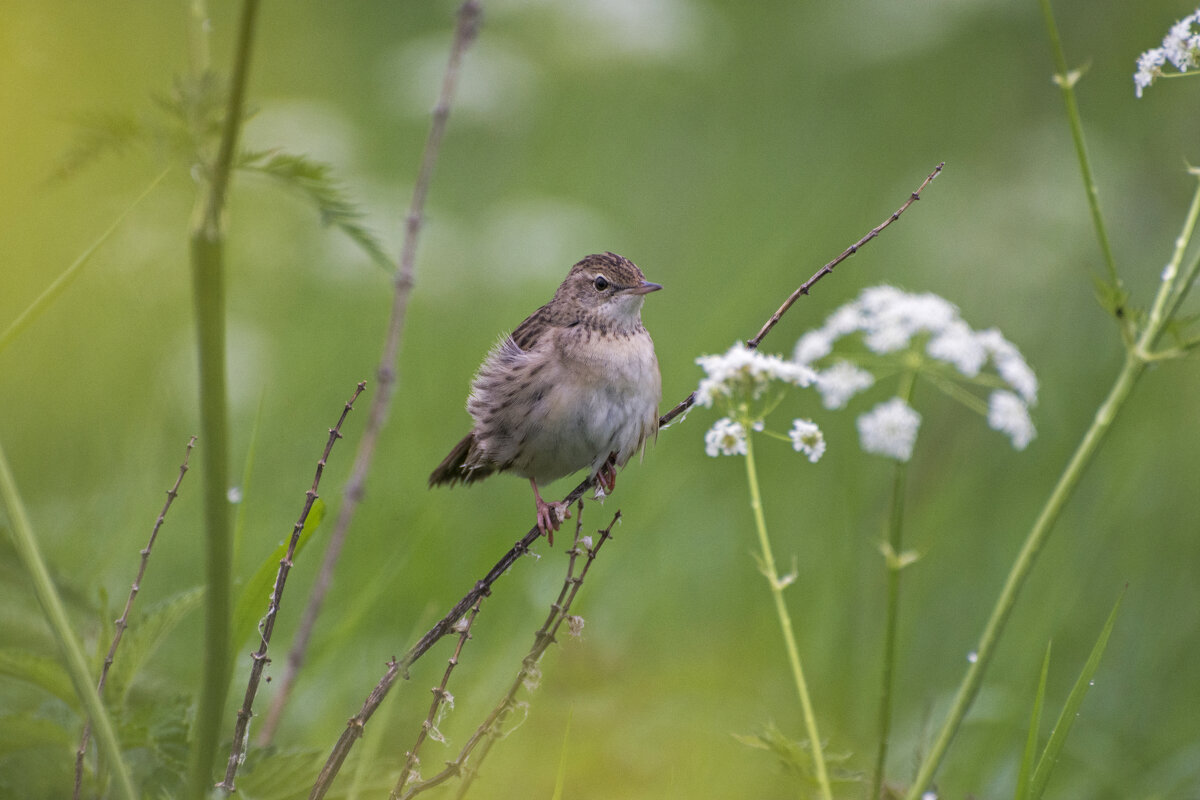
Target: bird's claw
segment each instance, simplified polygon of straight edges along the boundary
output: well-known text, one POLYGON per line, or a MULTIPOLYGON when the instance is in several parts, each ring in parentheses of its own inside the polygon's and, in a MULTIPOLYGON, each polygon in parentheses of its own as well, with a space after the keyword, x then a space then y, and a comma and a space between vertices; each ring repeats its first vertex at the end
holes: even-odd
POLYGON ((540 532, 547 537, 549 546, 553 546, 553 533, 559 529, 562 521, 571 518, 569 507, 568 503, 558 502, 552 502, 548 503, 538 498, 537 505, 537 526, 540 532))

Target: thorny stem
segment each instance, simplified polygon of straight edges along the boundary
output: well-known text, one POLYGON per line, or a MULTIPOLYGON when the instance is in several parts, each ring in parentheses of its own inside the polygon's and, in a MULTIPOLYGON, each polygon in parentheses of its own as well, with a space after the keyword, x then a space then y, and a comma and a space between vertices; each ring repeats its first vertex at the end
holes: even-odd
MULTIPOLYGON (((745 459, 750 498, 760 549, 760 566, 771 591, 784 640, 786 652, 801 705, 820 792, 823 800, 833 800, 827 772, 822 745, 804 674, 791 620, 782 591, 794 580, 794 575, 782 580, 778 575, 766 526, 756 469, 752 442, 753 436, 748 434, 745 438, 746 446, 745 459)), ((750 424, 743 423, 748 431, 750 424)))
POLYGON ((302 511, 294 526, 286 553, 280 562, 279 568, 266 615, 262 623, 259 649, 251 655, 252 665, 242 707, 238 712, 231 750, 224 779, 216 786, 228 793, 235 792, 235 776, 246 750, 249 722, 252 716, 252 707, 264 668, 268 662, 267 653, 282 596, 301 533, 313 505, 318 496, 317 492, 323 472, 335 442, 342 437, 341 428, 352 408, 355 401, 365 388, 365 382, 359 382, 356 387, 352 397, 346 402, 336 425, 331 428, 310 489, 306 493, 302 511))
POLYGON ((557 599, 552 605, 543 626, 535 633, 533 646, 522 662, 522 666, 506 693, 464 745, 458 756, 439 773, 426 780, 414 784, 398 800, 408 800, 420 793, 446 782, 453 777, 461 775, 463 779, 456 795, 461 798, 466 794, 493 744, 499 736, 507 717, 516 706, 515 697, 521 687, 536 679, 540 660, 549 646, 555 642, 557 633, 561 626, 570 616, 570 609, 601 547, 611 536, 612 529, 622 516, 618 510, 606 529, 598 531, 600 540, 585 551, 582 547, 582 503, 579 503, 574 544, 569 553, 567 573, 557 599), (576 576, 575 569, 578 557, 586 552, 586 561, 576 576), (478 755, 473 766, 468 766, 468 761, 478 747, 478 755))
POLYGON ((412 749, 407 753, 404 767, 390 796, 390 800, 395 800, 400 796, 419 764, 419 751, 426 739, 435 728, 438 715, 442 707, 451 697, 446 689, 452 672, 457 665, 463 648, 470 635, 471 627, 480 609, 480 603, 476 602, 469 614, 459 622, 459 639, 454 652, 449 660, 440 684, 432 689, 434 698, 426 718, 422 725, 412 749))
POLYGON ((259 738, 260 746, 270 742, 279 723, 299 671, 305 660, 307 649, 351 524, 364 494, 366 482, 379 436, 388 417, 396 380, 396 368, 409 299, 413 284, 416 249, 428 193, 457 85, 464 55, 476 37, 481 10, 477 0, 468 0, 460 7, 455 35, 438 102, 435 108, 409 210, 406 217, 403 250, 395 276, 393 302, 384 348, 377 371, 377 389, 369 410, 366 424, 344 492, 344 500, 290 651, 282 679, 259 738))
MULTIPOLYGON (((97 694, 102 694, 117 649, 128 624, 130 612, 146 570, 151 550, 168 511, 177 496, 184 477, 188 469, 188 462, 197 437, 193 434, 186 445, 185 455, 175 482, 167 492, 167 498, 155 522, 147 544, 140 552, 141 560, 121 617, 115 622, 113 638, 103 664, 97 686, 97 694)), ((80 797, 84 763, 91 732, 90 723, 85 723, 78 748, 76 752, 74 788, 72 797, 76 800, 80 797)))

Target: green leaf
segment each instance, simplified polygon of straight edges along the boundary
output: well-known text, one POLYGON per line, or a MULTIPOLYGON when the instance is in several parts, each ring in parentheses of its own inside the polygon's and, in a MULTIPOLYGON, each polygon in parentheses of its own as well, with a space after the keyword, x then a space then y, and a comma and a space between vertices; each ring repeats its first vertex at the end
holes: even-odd
POLYGON ((1029 800, 1030 784, 1035 768, 1041 715, 1043 707, 1051 653, 1051 643, 1048 643, 1043 661, 1039 682, 1034 702, 1026 744, 1022 759, 1015 796, 1015 800, 1029 800))
POLYGON ((79 709, 79 701, 70 678, 58 659, 22 650, 13 648, 0 650, 0 674, 18 680, 40 687, 72 708, 79 709))
POLYGON ((126 701, 130 686, 154 651, 179 622, 199 606, 204 594, 204 587, 196 587, 181 592, 153 606, 143 615, 130 622, 110 669, 107 691, 123 705, 126 701))
POLYGON ((132 114, 107 110, 99 110, 75 115, 75 140, 54 171, 52 180, 61 181, 71 177, 103 156, 111 154, 122 155, 132 148, 146 144, 148 131, 141 121, 132 114))
POLYGON ((1029 796, 1031 800, 1038 800, 1042 795, 1060 754, 1099 664, 1115 622, 1124 593, 1123 590, 1116 602, 1084 667, 1069 695, 1035 771, 1029 796))
MULTIPOLYGON (((288 542, 284 541, 263 561, 243 588, 236 604, 233 619, 233 648, 240 648, 254 633, 260 620, 267 611, 280 564, 287 552, 288 542)), ((317 498, 314 502, 299 538, 294 557, 298 558, 324 517, 326 507, 323 499, 317 498)))
POLYGON ((269 176, 300 193, 317 207, 322 224, 335 226, 357 244, 377 265, 390 270, 392 263, 382 244, 371 231, 363 225, 364 211, 349 199, 343 187, 333 176, 331 166, 302 155, 291 154, 276 150, 243 153, 238 163, 239 168, 269 176))
POLYGON ((0 716, 0 755, 7 754, 26 749, 42 747, 51 747, 60 748, 71 743, 73 734, 57 722, 28 714, 10 714, 0 716))

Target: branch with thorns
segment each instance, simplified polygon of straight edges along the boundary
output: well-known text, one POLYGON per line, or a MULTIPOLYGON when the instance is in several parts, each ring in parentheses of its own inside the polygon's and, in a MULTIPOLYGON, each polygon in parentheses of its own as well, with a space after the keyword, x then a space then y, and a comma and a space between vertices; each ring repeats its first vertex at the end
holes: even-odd
MULTIPOLYGON (((535 524, 526 535, 512 546, 488 573, 401 658, 390 661, 386 672, 369 695, 358 713, 350 719, 322 769, 310 795, 310 800, 319 800, 325 795, 355 743, 362 735, 366 724, 399 677, 408 677, 408 669, 439 640, 448 634, 469 609, 490 592, 492 585, 543 535, 535 524)), ((895 222, 921 195, 924 190, 940 173, 944 166, 943 162, 938 164, 901 206, 886 219, 811 276, 771 315, 755 337, 747 341, 747 347, 755 349, 800 296, 807 295, 815 284, 895 222)), ((666 427, 695 404, 694 391, 659 419, 660 428, 666 427)), ((585 493, 595 485, 593 479, 587 477, 561 501, 568 506, 580 501, 585 493)))
POLYGON ((335 426, 329 430, 329 436, 321 457, 318 462, 311 488, 305 493, 305 502, 301 513, 294 527, 285 556, 281 559, 267 613, 262 623, 259 648, 251 655, 252 666, 242 707, 238 711, 231 750, 224 779, 216 787, 228 793, 234 793, 236 772, 245 754, 249 722, 252 717, 252 707, 264 668, 269 661, 267 652, 288 574, 293 564, 293 557, 306 521, 314 503, 318 497, 317 491, 325 467, 335 442, 342 437, 341 428, 353 407, 354 402, 365 389, 365 382, 359 382, 351 398, 347 401, 335 426))
POLYGON ((593 545, 591 538, 582 536, 583 503, 579 500, 574 542, 570 550, 566 577, 543 625, 535 634, 533 646, 522 661, 522 666, 505 694, 463 746, 458 756, 447 764, 443 770, 430 778, 413 784, 406 793, 400 794, 403 785, 399 784, 391 800, 407 800, 456 776, 464 776, 458 792, 460 797, 464 795, 477 775, 480 765, 487 756, 496 740, 500 738, 504 724, 512 710, 517 707, 516 696, 521 687, 535 684, 539 673, 538 664, 549 646, 557 641, 556 636, 564 622, 575 633, 581 624, 578 617, 570 615, 571 607, 602 545, 612 537, 612 530, 621 517, 621 511, 617 511, 607 527, 598 531, 599 540, 593 545), (477 761, 468 769, 467 762, 477 747, 479 751, 477 761), (586 559, 577 576, 575 571, 578 558, 586 553, 586 559))
POLYGON ((422 156, 409 211, 406 216, 403 248, 394 279, 393 305, 377 374, 377 389, 368 412, 367 421, 344 492, 344 500, 286 663, 284 674, 258 740, 260 747, 269 744, 278 725, 300 668, 303 664, 311 636, 333 577, 349 528, 364 494, 366 481, 378 439, 389 414, 396 378, 396 366, 414 275, 416 247, 423 219, 425 204, 459 78, 463 57, 477 35, 481 10, 477 0, 466 0, 459 9, 455 34, 441 89, 422 156))
MULTIPOLYGON (((140 564, 121 616, 115 623, 113 639, 103 663, 97 686, 97 693, 102 695, 109 671, 114 661, 115 654, 127 627, 132 606, 139 591, 147 567, 150 554, 166 515, 177 496, 184 477, 189 467, 189 459, 198 437, 192 434, 186 446, 185 455, 174 484, 167 492, 167 498, 153 526, 148 542, 140 552, 140 564)), ((72 798, 77 800, 80 796, 85 757, 90 739, 91 725, 88 721, 84 726, 79 745, 76 752, 74 784, 72 798)))

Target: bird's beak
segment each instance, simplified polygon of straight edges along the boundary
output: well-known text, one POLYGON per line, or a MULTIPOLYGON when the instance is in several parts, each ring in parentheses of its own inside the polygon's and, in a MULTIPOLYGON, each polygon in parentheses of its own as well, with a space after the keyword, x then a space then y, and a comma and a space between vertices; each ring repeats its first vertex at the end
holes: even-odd
POLYGON ((656 291, 661 290, 663 287, 659 284, 646 281, 643 281, 640 285, 626 290, 629 294, 640 295, 644 295, 656 291))

